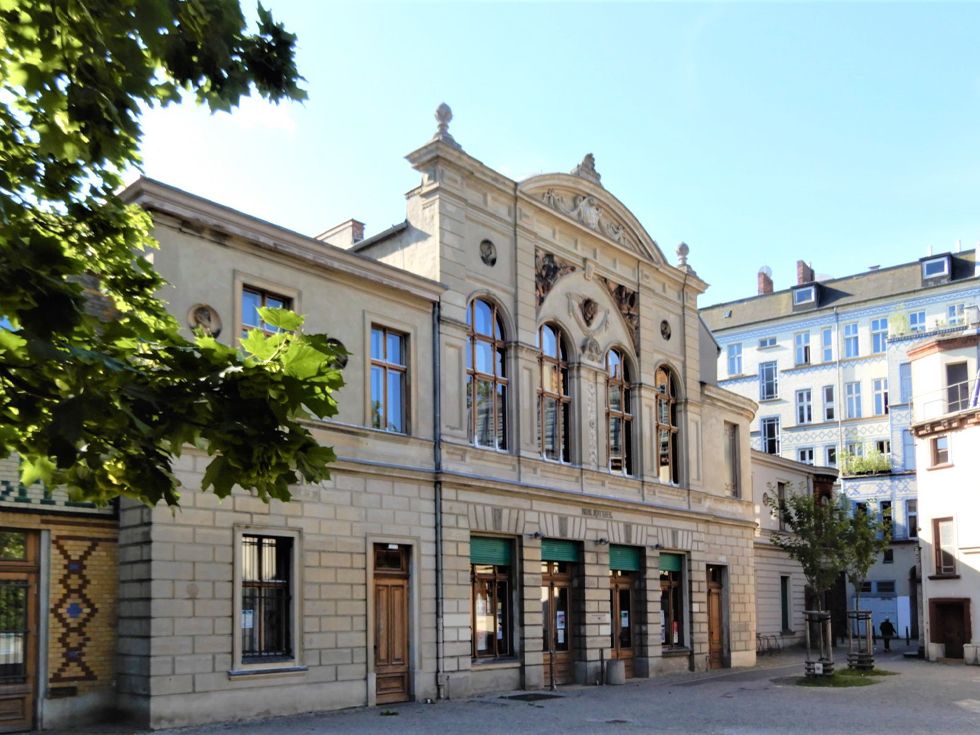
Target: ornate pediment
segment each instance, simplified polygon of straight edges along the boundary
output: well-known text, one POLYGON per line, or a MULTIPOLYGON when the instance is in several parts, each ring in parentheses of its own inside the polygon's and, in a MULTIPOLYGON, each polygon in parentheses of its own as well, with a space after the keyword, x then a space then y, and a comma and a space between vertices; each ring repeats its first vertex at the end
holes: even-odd
POLYGON ((556 187, 552 187, 537 195, 539 199, 552 209, 575 220, 591 230, 637 253, 643 252, 637 241, 630 233, 628 228, 607 208, 596 197, 589 194, 581 194, 561 189, 556 187))

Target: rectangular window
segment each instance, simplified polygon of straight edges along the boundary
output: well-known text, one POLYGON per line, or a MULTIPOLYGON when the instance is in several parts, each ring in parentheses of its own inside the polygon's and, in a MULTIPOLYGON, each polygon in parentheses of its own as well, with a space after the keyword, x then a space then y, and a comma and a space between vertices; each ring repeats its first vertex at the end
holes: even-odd
POLYGON ((260 329, 268 335, 279 331, 277 327, 271 326, 262 320, 258 311, 260 307, 291 309, 291 300, 284 296, 260 289, 247 286, 242 288, 241 337, 245 337, 251 329, 260 329))
POLYGON ((725 454, 726 474, 728 481, 726 489, 730 492, 732 496, 737 498, 741 497, 740 478, 739 439, 739 428, 737 424, 725 422, 725 454))
POLYGON ((923 279, 928 279, 949 275, 949 262, 947 257, 943 256, 928 260, 922 261, 922 275, 923 279))
POLYGON ((900 400, 902 404, 906 404, 910 403, 912 396, 911 373, 911 366, 910 362, 903 362, 899 364, 900 390, 900 400))
POLYGON ((790 576, 781 576, 780 581, 781 619, 782 633, 791 633, 791 607, 790 576))
POLYGON ((759 372, 760 400, 769 400, 777 398, 778 392, 778 374, 777 363, 774 361, 768 362, 760 363, 759 372))
POLYGON ((952 576, 956 574, 955 540, 955 528, 953 518, 942 518, 933 520, 933 539, 935 550, 935 574, 941 576, 952 576))
POLYGON ((808 286, 794 290, 793 301, 794 305, 803 305, 813 303, 815 302, 815 288, 812 286, 808 286))
POLYGON ((508 563, 471 563, 473 617, 472 656, 479 659, 506 657, 511 655, 511 576, 510 542, 502 539, 473 539, 471 541, 471 562, 477 558, 486 558, 492 561, 504 561, 508 563), (503 544, 506 549, 506 559, 493 547, 503 544), (489 556, 481 552, 490 550, 489 556))
POLYGON ((874 411, 875 415, 883 415, 887 414, 889 409, 888 397, 887 378, 878 378, 872 380, 873 392, 873 397, 874 411))
POLYGON ((829 446, 825 448, 825 462, 826 466, 833 467, 837 467, 837 446, 829 446))
POLYGON ((893 549, 885 549, 882 553, 882 563, 886 564, 890 564, 894 563, 894 553, 893 549))
POLYGON ((961 304, 949 305, 947 308, 947 326, 963 326, 965 323, 965 304, 961 304))
POLYGON ((870 581, 866 581, 861 584, 861 593, 872 593, 872 584, 870 581))
POLYGON ((893 524, 892 501, 884 500, 880 504, 881 521, 885 530, 890 535, 894 534, 893 524))
POLYGON ((776 346, 776 340, 775 336, 770 336, 759 339, 759 348, 768 348, 776 346))
POLYGON ((823 386, 822 393, 823 393, 824 411, 824 420, 831 421, 836 419, 835 400, 835 388, 833 385, 823 386))
POLYGON ((970 403, 970 395, 967 362, 946 364, 947 408, 947 412, 955 412, 968 408, 970 403))
POLYGON ((294 537, 280 536, 243 534, 240 543, 241 565, 240 597, 241 603, 239 626, 241 645, 241 661, 245 664, 288 661, 294 657, 293 604, 294 537))
POLYGON ((911 332, 924 332, 926 328, 925 310, 918 310, 920 311, 909 312, 909 326, 911 332))
POLYGON ((876 583, 877 591, 880 594, 895 594, 895 580, 881 580, 876 583))
POLYGON ((811 446, 797 449, 797 457, 799 462, 812 465, 814 462, 814 450, 811 446))
POLYGON ((796 390, 796 404, 797 420, 798 424, 804 424, 811 423, 813 418, 812 413, 811 389, 796 390))
POLYGON ((796 334, 794 338, 795 350, 795 365, 806 365, 810 364, 810 332, 802 332, 796 334))
POLYGON ((855 358, 859 356, 858 325, 857 322, 844 325, 844 358, 855 358))
POLYGON ((684 627, 684 608, 683 565, 684 557, 680 555, 661 552, 660 558, 661 612, 661 641, 663 646, 667 648, 680 648, 685 646, 684 627))
POLYGON ((948 436, 945 435, 932 438, 931 443, 931 450, 932 466, 939 466, 946 465, 950 463, 948 436))
POLYGON ((408 359, 406 347, 407 338, 403 334, 378 326, 373 326, 371 332, 371 420, 374 428, 400 433, 407 433, 407 383, 408 359))
POLYGON ((872 348, 872 353, 878 354, 886 352, 888 333, 888 322, 887 318, 872 319, 871 326, 872 348))
POLYGON ((740 375, 742 372, 742 344, 729 344, 727 350, 728 376, 740 375))
POLYGON ((918 537, 918 526, 917 499, 905 500, 907 535, 910 540, 918 537))
POLYGON ((780 441, 779 432, 779 417, 768 417, 761 419, 760 423, 762 443, 762 451, 771 454, 779 455, 779 445, 780 441))
POLYGON ((875 440, 875 451, 881 454, 886 456, 886 457, 890 455, 890 440, 886 439, 875 440))
POLYGON ((777 511, 778 527, 780 531, 786 530, 786 524, 785 519, 787 482, 777 482, 777 511))
POLYGON ((822 359, 823 362, 833 362, 833 329, 828 327, 829 328, 823 328, 821 333, 822 359))
POLYGON ((865 452, 864 449, 864 444, 860 442, 849 442, 846 447, 847 454, 852 457, 863 457, 865 452))
POLYGON ((861 398, 860 381, 850 382, 845 384, 845 390, 846 408, 845 417, 849 419, 861 418, 862 414, 861 398))
POLYGON ((914 438, 909 429, 902 429, 902 435, 903 469, 908 470, 914 470, 916 466, 915 449, 914 438))

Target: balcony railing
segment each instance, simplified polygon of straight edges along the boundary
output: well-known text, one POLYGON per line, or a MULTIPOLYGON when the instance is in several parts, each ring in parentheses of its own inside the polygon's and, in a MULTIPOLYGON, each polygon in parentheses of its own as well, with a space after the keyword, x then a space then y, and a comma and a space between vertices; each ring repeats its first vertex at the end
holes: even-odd
POLYGON ((943 388, 920 394, 914 394, 912 402, 912 422, 914 423, 944 416, 980 406, 980 384, 977 379, 973 379, 949 385, 943 388))

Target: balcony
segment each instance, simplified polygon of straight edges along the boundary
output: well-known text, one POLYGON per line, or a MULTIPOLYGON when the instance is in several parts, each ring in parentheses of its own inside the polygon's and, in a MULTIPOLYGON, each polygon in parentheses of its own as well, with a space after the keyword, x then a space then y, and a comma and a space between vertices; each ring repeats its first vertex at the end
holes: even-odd
POLYGON ((912 424, 979 407, 980 405, 980 386, 977 379, 973 379, 951 384, 943 388, 913 396, 912 405, 912 424))
POLYGON ((890 456, 874 450, 863 456, 845 453, 841 459, 841 475, 846 477, 883 474, 890 473, 892 468, 890 456))

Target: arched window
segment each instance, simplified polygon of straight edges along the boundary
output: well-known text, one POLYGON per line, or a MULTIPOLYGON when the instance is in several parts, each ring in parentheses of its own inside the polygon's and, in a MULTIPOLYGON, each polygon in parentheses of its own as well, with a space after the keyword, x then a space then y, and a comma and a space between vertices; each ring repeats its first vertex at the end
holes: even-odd
POLYGON ((566 462, 570 461, 570 449, 568 375, 567 354, 564 337, 557 325, 545 324, 539 329, 540 367, 539 406, 538 426, 539 444, 544 458, 566 462))
POLYGON ((633 475, 632 448, 632 392, 629 372, 623 353, 614 347, 607 352, 606 363, 607 411, 608 427, 608 445, 609 469, 613 472, 619 472, 628 475, 633 475))
POLYGON ((656 389, 656 454, 658 477, 661 482, 675 484, 679 483, 678 435, 675 378, 667 368, 662 367, 657 370, 655 383, 656 389))
POLYGON ((506 431, 507 379, 505 369, 505 347, 503 325, 498 308, 491 302, 480 299, 474 299, 467 310, 468 342, 466 357, 467 377, 466 395, 469 432, 471 441, 477 445, 498 449, 506 449, 506 431))

